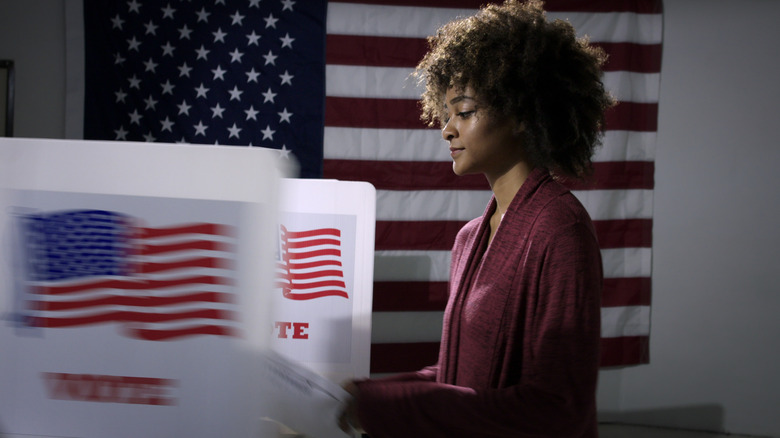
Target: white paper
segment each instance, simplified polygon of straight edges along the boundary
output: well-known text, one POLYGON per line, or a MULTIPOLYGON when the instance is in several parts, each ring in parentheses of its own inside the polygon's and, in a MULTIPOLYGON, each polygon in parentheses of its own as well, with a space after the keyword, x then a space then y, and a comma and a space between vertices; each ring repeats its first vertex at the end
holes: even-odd
POLYGON ((267 400, 272 401, 266 406, 269 410, 264 416, 289 428, 298 433, 311 438, 342 438, 349 436, 338 427, 338 417, 350 396, 343 388, 322 376, 272 351, 268 351, 263 358, 263 373, 265 377, 263 388, 267 400))

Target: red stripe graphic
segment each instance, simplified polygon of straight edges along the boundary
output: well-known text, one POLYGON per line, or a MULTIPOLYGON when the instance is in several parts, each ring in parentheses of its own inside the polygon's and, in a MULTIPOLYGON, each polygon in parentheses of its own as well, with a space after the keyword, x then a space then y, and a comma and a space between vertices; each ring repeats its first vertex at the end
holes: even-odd
POLYGON ((178 286, 198 284, 223 285, 231 284, 232 280, 226 277, 221 277, 204 275, 202 276, 196 276, 166 280, 151 280, 147 279, 129 280, 102 280, 83 284, 63 286, 43 286, 34 288, 33 291, 38 294, 51 295, 69 294, 73 293, 99 289, 112 289, 135 290, 160 289, 178 286))
POLYGON ((216 309, 198 309, 172 313, 153 313, 126 311, 116 311, 108 312, 87 316, 58 318, 54 317, 35 317, 35 325, 41 327, 47 327, 51 328, 62 327, 72 327, 111 322, 135 322, 150 323, 169 322, 190 319, 221 319, 230 320, 235 318, 232 312, 216 309))
POLYGON ((277 264, 277 278, 276 287, 281 288, 284 296, 292 300, 308 300, 331 296, 348 298, 343 272, 341 268, 341 233, 339 229, 327 228, 299 231, 289 231, 286 227, 281 226, 281 243, 282 261, 277 264))
POLYGON ((52 311, 81 309, 94 307, 111 306, 152 307, 175 305, 179 304, 203 302, 204 303, 233 303, 232 295, 224 293, 210 292, 200 292, 169 296, 118 296, 114 295, 98 298, 83 300, 55 301, 31 301, 30 304, 33 309, 44 311, 52 311))
POLYGON ((140 339, 152 341, 166 341, 186 337, 201 335, 232 336, 238 336, 237 331, 230 327, 211 325, 202 325, 194 327, 169 330, 158 330, 134 328, 127 328, 128 336, 140 339))

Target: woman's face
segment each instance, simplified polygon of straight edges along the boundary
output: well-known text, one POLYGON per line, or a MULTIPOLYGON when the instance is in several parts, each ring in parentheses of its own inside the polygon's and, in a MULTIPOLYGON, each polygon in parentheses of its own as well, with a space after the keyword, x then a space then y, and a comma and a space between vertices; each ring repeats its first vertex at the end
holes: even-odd
POLYGON ((498 177, 524 158, 520 141, 520 134, 509 117, 503 117, 489 111, 475 94, 471 86, 464 89, 450 88, 446 93, 444 107, 446 116, 443 121, 442 136, 450 144, 450 154, 453 160, 453 170, 456 175, 483 173, 490 179, 498 177))

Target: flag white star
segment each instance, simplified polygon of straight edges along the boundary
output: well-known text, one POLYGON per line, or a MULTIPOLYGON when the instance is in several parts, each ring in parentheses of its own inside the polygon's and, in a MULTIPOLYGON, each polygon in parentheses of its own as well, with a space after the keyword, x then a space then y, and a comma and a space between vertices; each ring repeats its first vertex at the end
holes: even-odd
POLYGON ((285 159, 289 159, 290 157, 291 150, 287 148, 284 144, 280 150, 279 149, 280 157, 285 159))
POLYGON ((190 35, 192 31, 191 28, 190 30, 186 24, 181 28, 179 29, 180 39, 190 39, 190 35))
POLYGON ((254 30, 253 30, 251 34, 247 35, 247 37, 249 41, 247 45, 259 45, 258 41, 261 37, 261 35, 257 35, 254 30))
POLYGON ((254 68, 252 68, 249 72, 245 72, 248 78, 247 77, 247 82, 258 82, 258 77, 260 76, 260 72, 256 72, 254 68))
POLYGON ((285 122, 290 123, 290 117, 294 114, 289 112, 288 111, 286 107, 282 110, 284 111, 277 114, 280 116, 280 123, 281 123, 285 122))
POLYGON ((112 24, 112 28, 117 28, 122 31, 122 27, 124 23, 124 22, 123 18, 122 20, 119 14, 117 14, 112 20, 113 26, 112 24))
POLYGON ((273 140, 273 135, 275 132, 275 131, 270 129, 270 125, 266 125, 268 126, 263 130, 261 131, 263 135, 263 140, 270 139, 268 140, 273 140))
POLYGON ((276 54, 275 56, 271 50, 269 50, 268 54, 262 56, 265 58, 265 64, 263 65, 269 65, 267 64, 275 65, 275 60, 278 56, 276 54))
POLYGON ((217 103, 215 107, 211 107, 212 113, 212 118, 217 118, 215 117, 223 118, 223 114, 222 114, 225 110, 225 109, 221 107, 219 103, 217 103))
POLYGON ((284 73, 284 74, 278 76, 281 78, 281 83, 282 85, 287 84, 292 86, 291 81, 294 76, 289 74, 289 73, 286 69, 284 73))
POLYGON ((186 100, 183 100, 181 104, 178 105, 179 111, 178 115, 182 114, 189 115, 189 111, 191 107, 191 106, 187 104, 186 100))
POLYGON ((218 64, 217 69, 213 69, 211 70, 214 74, 213 80, 218 80, 216 79, 224 80, 224 75, 226 72, 226 70, 223 70, 218 64))
POLYGON ((123 64, 126 59, 123 57, 118 53, 115 56, 115 64, 123 64))
POLYGON ((161 123, 162 126, 161 131, 165 131, 172 132, 172 127, 174 123, 174 122, 170 120, 168 116, 166 116, 165 120, 162 120, 161 123))
POLYGON ((156 30, 158 26, 156 25, 150 20, 145 26, 146 27, 146 31, 145 34, 151 34, 156 36, 156 30))
POLYGON ((244 54, 243 53, 238 51, 237 47, 234 51, 229 53, 231 57, 231 63, 236 62, 242 63, 241 62, 241 58, 242 58, 244 54))
POLYGON ((282 11, 287 10, 293 11, 293 6, 295 3, 295 1, 289 0, 282 0, 283 7, 282 11))
POLYGON ((197 56, 196 60, 197 59, 201 59, 207 60, 207 56, 210 51, 205 49, 203 45, 202 44, 200 48, 196 50, 197 56))
POLYGON ((152 58, 148 58, 150 59, 143 63, 146 67, 146 70, 144 71, 150 71, 153 73, 154 73, 156 68, 158 65, 158 64, 154 62, 152 58))
POLYGON ((222 28, 218 28, 217 32, 211 32, 214 36, 214 41, 215 43, 219 41, 220 42, 225 43, 224 38, 227 34, 220 29, 222 28))
POLYGON ((257 120, 257 117, 256 117, 259 112, 260 111, 255 110, 252 104, 248 110, 244 110, 244 111, 247 115, 246 120, 257 120))
POLYGON ((259 9, 259 4, 261 0, 250 0, 250 3, 249 7, 258 7, 259 9))
POLYGON ((163 88, 162 93, 163 95, 168 94, 173 94, 173 89, 175 85, 171 84, 169 79, 163 84, 161 84, 162 88, 163 88))
POLYGON ((239 138, 239 133, 242 129, 237 127, 236 123, 233 123, 232 127, 227 128, 229 132, 229 138, 236 137, 234 138, 239 138))
POLYGON ((136 124, 140 125, 140 120, 143 116, 139 114, 137 109, 132 112, 129 115, 131 119, 131 124, 136 124))
POLYGON ((170 55, 168 56, 174 57, 173 52, 175 48, 176 47, 172 46, 170 42, 166 42, 166 43, 162 48, 163 52, 163 56, 170 55))
POLYGON ((157 139, 151 134, 153 133, 150 132, 144 135, 145 142, 153 142, 157 139))
POLYGON ((194 125, 195 131, 195 135, 201 135, 205 136, 206 134, 205 135, 206 130, 208 127, 207 125, 203 125, 202 121, 198 121, 200 122, 196 125, 194 125))
POLYGON ((132 77, 128 79, 130 83, 130 88, 140 89, 140 84, 141 80, 136 77, 136 75, 133 75, 132 77))
POLYGON ((127 40, 129 45, 128 51, 129 50, 133 50, 138 51, 139 49, 140 43, 136 38, 134 35, 131 39, 127 40))
POLYGON ((116 102, 120 102, 124 103, 127 95, 124 91, 120 89, 119 91, 115 92, 116 98, 116 102))
POLYGON ((167 18, 174 19, 173 15, 176 10, 172 8, 171 7, 169 3, 165 8, 162 8, 163 14, 163 18, 167 18))
POLYGON ((196 13, 198 17, 198 22, 202 21, 207 22, 208 22, 208 17, 210 14, 208 11, 207 13, 204 6, 200 11, 196 13))
POLYGON ((116 135, 115 140, 126 140, 126 135, 129 133, 122 127, 124 126, 120 126, 118 130, 114 130, 114 131, 116 135))
POLYGON ((203 83, 201 83, 200 86, 195 89, 196 93, 197 93, 196 98, 199 97, 201 97, 206 98, 206 94, 209 90, 207 87, 206 89, 203 83))
POLYGON ((234 86, 233 89, 228 91, 230 95, 230 100, 236 100, 241 101, 240 97, 243 92, 236 87, 238 86, 234 86))
POLYGON ((192 69, 192 68, 188 66, 186 62, 179 66, 178 68, 180 72, 179 77, 185 76, 189 77, 189 74, 192 69))
POLYGON ((269 15, 269 16, 265 18, 264 19, 266 23, 266 28, 271 27, 276 28, 276 22, 279 20, 276 18, 272 16, 274 15, 270 14, 269 15))
POLYGON ((243 22, 244 17, 242 14, 241 16, 237 10, 235 13, 235 14, 230 16, 232 19, 232 23, 230 24, 234 25, 238 24, 240 27, 242 24, 242 20, 243 22))
POLYGON ((271 88, 269 88, 266 92, 261 94, 264 96, 264 101, 263 103, 269 102, 274 103, 274 99, 277 94, 272 92, 271 88))
POLYGON ((140 9, 139 9, 141 5, 139 4, 137 0, 132 0, 128 2, 128 5, 129 11, 133 12, 140 13, 140 9))
POLYGON ((151 95, 146 99, 143 101, 147 104, 146 105, 145 109, 148 110, 150 109, 155 110, 157 102, 151 95))
POLYGON ((282 42, 282 48, 287 47, 291 48, 292 50, 292 43, 295 39, 290 37, 288 32, 284 37, 280 37, 280 41, 282 42))

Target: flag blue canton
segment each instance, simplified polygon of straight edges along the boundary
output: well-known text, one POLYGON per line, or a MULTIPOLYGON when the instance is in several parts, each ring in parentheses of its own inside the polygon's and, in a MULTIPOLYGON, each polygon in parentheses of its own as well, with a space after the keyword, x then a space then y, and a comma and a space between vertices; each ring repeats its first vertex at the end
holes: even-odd
POLYGON ((326 1, 215 0, 144 1, 84 0, 85 37, 85 103, 84 138, 89 139, 275 147, 284 156, 291 153, 299 160, 302 177, 321 177, 323 151, 326 1))
POLYGON ((112 212, 96 210, 81 210, 57 213, 22 216, 24 226, 30 281, 52 281, 106 275, 127 275, 127 256, 130 246, 126 217, 112 212))

